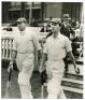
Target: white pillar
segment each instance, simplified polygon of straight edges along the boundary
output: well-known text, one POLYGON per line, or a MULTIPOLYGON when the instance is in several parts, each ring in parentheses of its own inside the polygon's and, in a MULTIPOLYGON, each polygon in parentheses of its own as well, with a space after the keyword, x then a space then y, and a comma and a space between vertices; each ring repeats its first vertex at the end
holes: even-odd
POLYGON ((82 4, 81 9, 80 17, 81 23, 80 27, 81 33, 81 38, 83 36, 84 28, 84 4, 82 4))

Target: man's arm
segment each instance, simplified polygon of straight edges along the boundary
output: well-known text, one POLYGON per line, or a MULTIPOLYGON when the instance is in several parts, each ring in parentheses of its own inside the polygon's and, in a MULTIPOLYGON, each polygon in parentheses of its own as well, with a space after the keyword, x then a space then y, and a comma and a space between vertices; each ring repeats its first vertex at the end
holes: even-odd
POLYGON ((75 70, 76 68, 76 64, 75 59, 71 51, 70 50, 67 54, 71 59, 73 63, 75 70))
POLYGON ((40 72, 42 72, 45 68, 45 66, 44 66, 47 59, 47 54, 45 53, 43 53, 40 65, 40 72))
POLYGON ((70 40, 67 38, 65 40, 65 45, 67 53, 67 54, 72 60, 74 67, 75 72, 78 73, 80 72, 79 68, 76 67, 76 64, 75 59, 72 53, 72 49, 70 40))
POLYGON ((71 51, 67 53, 68 55, 71 59, 73 63, 75 72, 78 74, 80 73, 80 72, 79 68, 77 68, 75 59, 71 51))
POLYGON ((14 61, 16 57, 17 52, 18 51, 14 50, 13 51, 12 57, 10 62, 14 62, 14 61))
POLYGON ((17 52, 15 51, 17 50, 13 50, 13 52, 11 60, 9 64, 9 66, 7 70, 9 73, 11 69, 12 71, 13 69, 13 64, 16 57, 17 52))

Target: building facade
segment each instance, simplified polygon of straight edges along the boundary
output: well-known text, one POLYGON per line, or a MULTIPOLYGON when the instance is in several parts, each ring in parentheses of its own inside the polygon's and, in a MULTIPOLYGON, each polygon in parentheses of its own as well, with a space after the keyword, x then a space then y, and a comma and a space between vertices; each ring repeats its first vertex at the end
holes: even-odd
MULTIPOLYGON (((67 13, 69 14, 71 18, 76 20, 81 21, 81 17, 82 3, 78 3, 74 2, 73 3, 69 2, 71 3, 59 2, 61 3, 57 2, 59 3, 53 2, 54 3, 46 2, 33 2, 31 3, 32 5, 31 9, 32 13, 32 16, 31 14, 32 20, 44 20, 44 18, 53 17, 53 18, 58 17, 56 18, 61 18, 63 14, 67 14, 67 13)), ((2 2, 2 23, 12 22, 16 20, 17 18, 22 16, 26 17, 29 22, 30 3, 29 2, 2 2)))

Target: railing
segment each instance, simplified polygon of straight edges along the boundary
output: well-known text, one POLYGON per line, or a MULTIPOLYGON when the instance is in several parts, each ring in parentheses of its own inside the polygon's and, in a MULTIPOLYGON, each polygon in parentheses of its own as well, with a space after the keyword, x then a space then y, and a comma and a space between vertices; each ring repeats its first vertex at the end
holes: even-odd
MULTIPOLYGON (((12 56, 13 48, 13 37, 2 37, 1 42, 1 51, 2 59, 10 60, 12 56)), ((73 44, 77 43, 81 45, 80 46, 78 49, 81 49, 80 56, 83 54, 83 42, 73 42, 73 44)))
POLYGON ((2 57, 1 58, 3 59, 10 60, 12 56, 13 48, 13 38, 11 37, 12 38, 8 37, 2 37, 1 44, 1 51, 2 57))

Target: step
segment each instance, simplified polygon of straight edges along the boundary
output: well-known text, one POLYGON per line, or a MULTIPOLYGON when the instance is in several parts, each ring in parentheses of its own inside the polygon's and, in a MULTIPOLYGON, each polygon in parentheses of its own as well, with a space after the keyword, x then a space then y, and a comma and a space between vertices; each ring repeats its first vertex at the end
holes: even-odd
POLYGON ((67 78, 63 78, 62 81, 71 82, 77 84, 75 83, 83 85, 83 81, 79 80, 76 80, 67 78))
POLYGON ((83 90, 83 84, 76 83, 67 81, 62 81, 61 85, 64 86, 71 87, 75 89, 75 88, 83 90))
POLYGON ((81 75, 70 73, 65 73, 64 76, 64 78, 76 80, 83 81, 83 75, 81 75))
POLYGON ((71 100, 72 99, 79 99, 77 100, 82 99, 83 99, 83 94, 73 92, 64 90, 65 96, 66 94, 67 99, 71 100))
POLYGON ((64 86, 62 86, 62 87, 64 91, 68 91, 76 93, 83 94, 83 90, 75 88, 64 86))
POLYGON ((76 63, 82 65, 83 65, 83 57, 79 57, 81 58, 76 59, 76 63))

